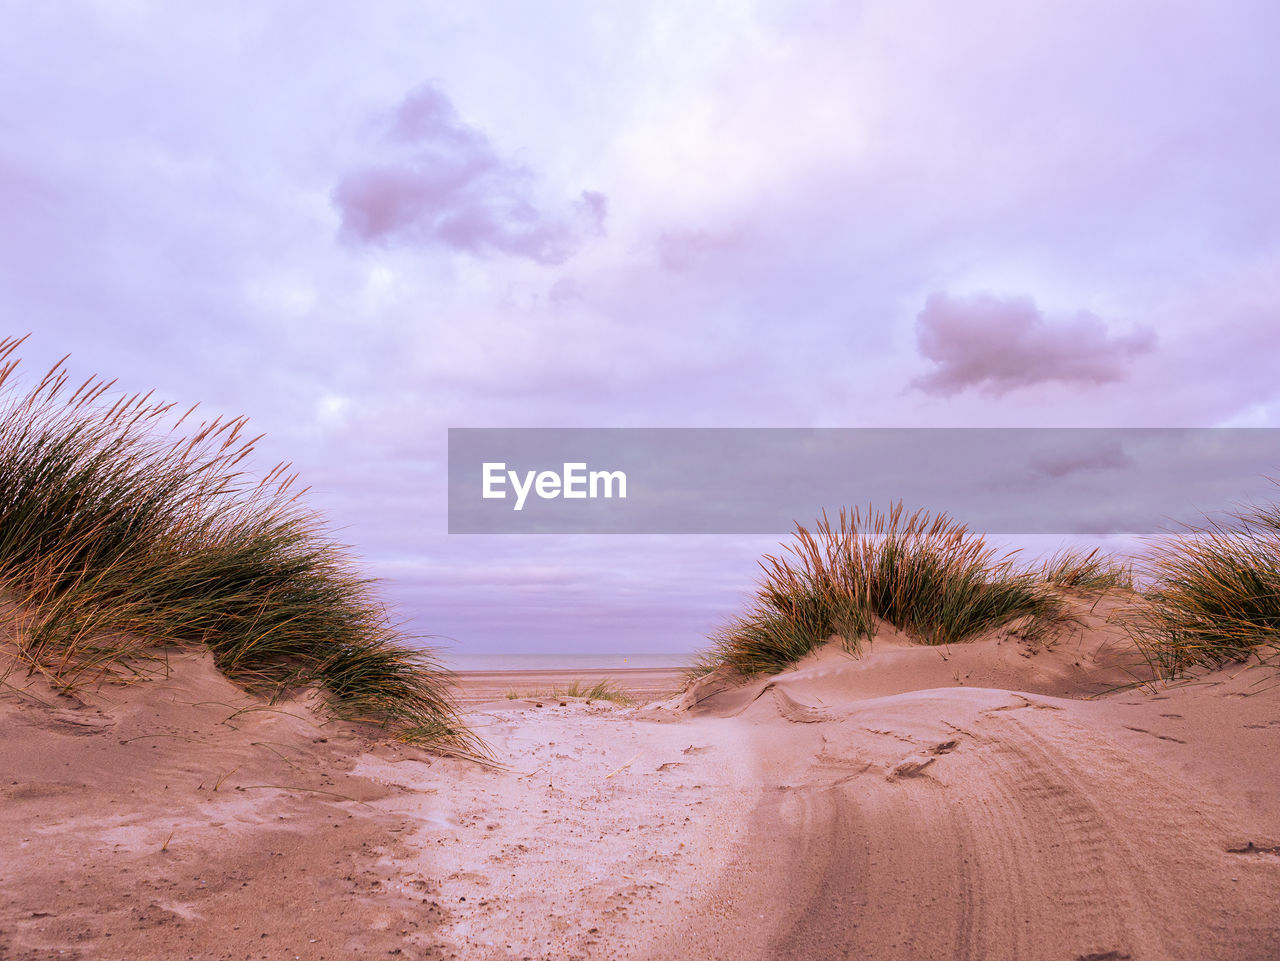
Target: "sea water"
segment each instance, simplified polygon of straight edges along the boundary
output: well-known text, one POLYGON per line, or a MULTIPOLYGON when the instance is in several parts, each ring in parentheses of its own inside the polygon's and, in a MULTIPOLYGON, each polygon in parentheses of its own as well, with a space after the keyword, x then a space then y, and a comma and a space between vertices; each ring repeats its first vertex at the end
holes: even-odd
POLYGON ((586 671, 610 670, 622 668, 685 668, 692 665, 696 657, 695 653, 526 653, 470 654, 459 652, 441 651, 438 656, 443 666, 455 671, 527 671, 546 670, 569 671, 579 670, 586 671))

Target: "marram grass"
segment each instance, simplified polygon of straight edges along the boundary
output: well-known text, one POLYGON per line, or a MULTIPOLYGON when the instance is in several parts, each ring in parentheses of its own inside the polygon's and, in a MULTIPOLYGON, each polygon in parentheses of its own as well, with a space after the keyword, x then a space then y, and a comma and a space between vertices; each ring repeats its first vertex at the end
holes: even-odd
POLYGON ((1174 679, 1194 667, 1216 667, 1253 658, 1268 659, 1280 652, 1280 506, 1274 505, 1230 512, 1221 519, 1186 526, 1155 541, 1148 551, 1148 574, 1152 582, 1141 607, 1129 620, 1130 632, 1158 676, 1174 679))
POLYGON ((1134 590, 1134 579, 1132 565, 1095 549, 1087 552, 1075 549, 1066 549, 1048 558, 1032 572, 1041 580, 1053 586, 1085 591, 1134 590))
POLYGON ((591 701, 604 700, 627 706, 635 703, 633 698, 623 690, 615 688, 608 679, 599 680, 593 685, 588 685, 583 679, 573 679, 566 688, 554 688, 548 692, 522 692, 512 689, 505 693, 508 700, 545 698, 550 699, 563 697, 591 701))
POLYGON ((23 662, 64 688, 129 672, 161 645, 204 645, 224 674, 272 697, 310 684, 320 688, 333 715, 381 724, 392 736, 449 753, 480 757, 486 748, 460 721, 449 693, 452 678, 428 652, 409 645, 374 595, 371 582, 354 571, 344 549, 329 539, 321 518, 304 505, 285 464, 255 483, 238 468, 259 438, 244 438, 244 418, 188 424, 194 408, 175 418, 173 406, 139 395, 107 402, 112 383, 91 379, 71 391, 61 361, 32 389, 21 393, 11 382, 19 362, 12 356, 23 340, 7 339, 0 343, 0 586, 17 613, 16 647, 23 662))
POLYGON ((1189 525, 1153 541, 1139 557, 1127 561, 1096 551, 1066 550, 1032 567, 1016 568, 1013 553, 999 558, 981 537, 943 515, 907 514, 899 503, 887 513, 841 511, 836 523, 826 516, 811 529, 801 527, 783 553, 761 559, 762 576, 748 610, 712 635, 712 646, 690 673, 691 678, 725 665, 744 675, 782 671, 836 635, 853 654, 883 620, 925 644, 955 644, 995 628, 1012 626, 1025 638, 1041 637, 1068 617, 1062 591, 1120 592, 1126 605, 1121 619, 1157 677, 1176 678, 1192 669, 1280 656, 1280 504, 1239 510, 1199 525, 1189 525), (1136 590, 1136 574, 1140 575, 1146 590, 1136 590))
POLYGON ((946 516, 920 511, 908 515, 900 503, 887 512, 841 510, 835 523, 825 515, 811 530, 799 525, 793 542, 779 555, 767 555, 761 560, 762 575, 749 610, 712 635, 713 646, 694 670, 695 675, 725 664, 744 675, 781 671, 837 634, 849 651, 857 653, 862 640, 872 638, 881 619, 927 645, 961 642, 983 632, 1018 622, 1023 636, 1036 637, 1062 616, 1063 604, 1038 573, 1016 570, 1012 553, 999 558, 980 536, 946 516))

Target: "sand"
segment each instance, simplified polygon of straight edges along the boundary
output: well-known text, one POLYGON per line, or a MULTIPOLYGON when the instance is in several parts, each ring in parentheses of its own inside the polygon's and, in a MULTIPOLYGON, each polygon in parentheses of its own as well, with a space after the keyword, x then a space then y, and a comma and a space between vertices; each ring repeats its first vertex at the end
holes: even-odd
MULTIPOLYGON (((171 658, 167 677, 67 698, 16 672, 0 698, 0 957, 19 959, 323 958, 594 959, 1089 959, 1276 959, 1280 953, 1280 676, 1274 668, 1242 665, 1155 690, 1114 690, 1141 670, 1107 603, 1088 603, 1079 625, 1043 649, 1006 635, 948 648, 921 648, 887 630, 856 660, 831 644, 785 674, 736 687, 714 676, 659 702, 640 706, 547 697, 505 697, 563 687, 581 675, 463 679, 470 718, 505 764, 493 769, 374 742, 369 731, 325 721, 307 699, 263 711, 194 653, 171 658)), ((653 672, 635 686, 660 693, 679 687, 677 672, 653 672)))
POLYGON ((519 696, 550 701, 556 692, 564 692, 576 683, 589 689, 599 682, 605 682, 610 688, 625 692, 638 702, 650 702, 668 698, 683 687, 686 670, 678 667, 664 668, 617 668, 594 670, 575 670, 469 671, 457 673, 457 701, 465 708, 519 696))

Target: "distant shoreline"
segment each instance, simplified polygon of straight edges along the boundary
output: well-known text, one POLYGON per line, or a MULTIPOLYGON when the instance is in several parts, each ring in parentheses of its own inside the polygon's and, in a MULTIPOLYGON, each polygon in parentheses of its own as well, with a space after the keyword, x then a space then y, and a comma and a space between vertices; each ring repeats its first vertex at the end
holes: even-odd
POLYGON ((688 666, 674 664, 656 667, 638 667, 578 668, 570 667, 558 668, 456 671, 458 702, 463 706, 505 699, 511 696, 543 696, 562 691, 575 682, 591 685, 601 681, 610 682, 613 688, 640 702, 664 699, 682 689, 688 666))
POLYGON ((648 669, 687 668, 697 661, 698 654, 694 652, 678 653, 589 652, 585 653, 511 653, 471 654, 436 650, 435 654, 441 664, 455 673, 506 671, 570 671, 579 670, 602 671, 622 670, 635 668, 648 669))

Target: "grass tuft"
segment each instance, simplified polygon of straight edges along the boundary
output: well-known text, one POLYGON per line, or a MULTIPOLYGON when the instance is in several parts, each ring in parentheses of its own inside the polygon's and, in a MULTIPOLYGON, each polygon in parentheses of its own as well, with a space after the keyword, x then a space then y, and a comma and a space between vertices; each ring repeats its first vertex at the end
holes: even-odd
POLYGON ((144 395, 108 400, 112 383, 91 378, 71 392, 61 361, 33 388, 21 393, 9 384, 19 362, 12 356, 24 339, 0 340, 0 585, 21 613, 16 645, 22 661, 64 689, 128 673, 158 645, 204 645, 227 676, 273 698, 302 686, 317 685, 334 715, 381 724, 393 737, 461 755, 484 756, 485 746, 461 724, 449 693, 450 675, 391 624, 369 581, 354 572, 344 549, 330 540, 320 517, 304 507, 287 464, 255 482, 239 468, 259 438, 246 438, 244 417, 190 423, 195 407, 175 418, 173 406, 144 395))
POLYGON ((613 687, 609 680, 601 680, 590 686, 580 679, 574 679, 562 693, 565 697, 580 698, 588 701, 597 700, 609 701, 625 705, 633 703, 631 696, 620 690, 613 687))
POLYGON ((568 698, 582 699, 587 701, 600 700, 613 702, 624 706, 634 704, 634 699, 622 690, 615 688, 609 680, 602 679, 589 687, 583 679, 575 679, 564 689, 556 688, 546 693, 523 693, 513 689, 506 692, 505 697, 510 700, 547 698, 545 699, 568 698))
POLYGON ((781 671, 833 636, 839 636, 850 653, 858 652, 862 640, 874 638, 878 622, 884 620, 925 644, 937 645, 957 642, 1023 618, 1023 636, 1036 636, 1062 615, 1062 603, 1036 574, 1015 570, 1012 554, 999 558, 981 537, 946 516, 920 511, 908 515, 900 502, 886 513, 841 510, 835 523, 826 514, 811 530, 799 525, 793 542, 779 555, 767 555, 760 561, 763 574, 749 610, 712 635, 713 646, 691 673, 695 676, 725 665, 744 675, 781 671))
POLYGON ((1038 579, 1055 586, 1088 591, 1103 591, 1115 589, 1135 590, 1132 566, 1103 553, 1098 548, 1087 552, 1074 549, 1066 549, 1045 560, 1040 567, 1033 572, 1038 579))
POLYGON ((1186 526, 1153 542, 1148 552, 1148 569, 1153 582, 1138 613, 1129 621, 1130 633, 1159 677, 1174 678, 1197 666, 1217 667, 1256 655, 1262 660, 1280 653, 1280 506, 1273 505, 1255 509, 1230 512, 1221 519, 1186 526))

